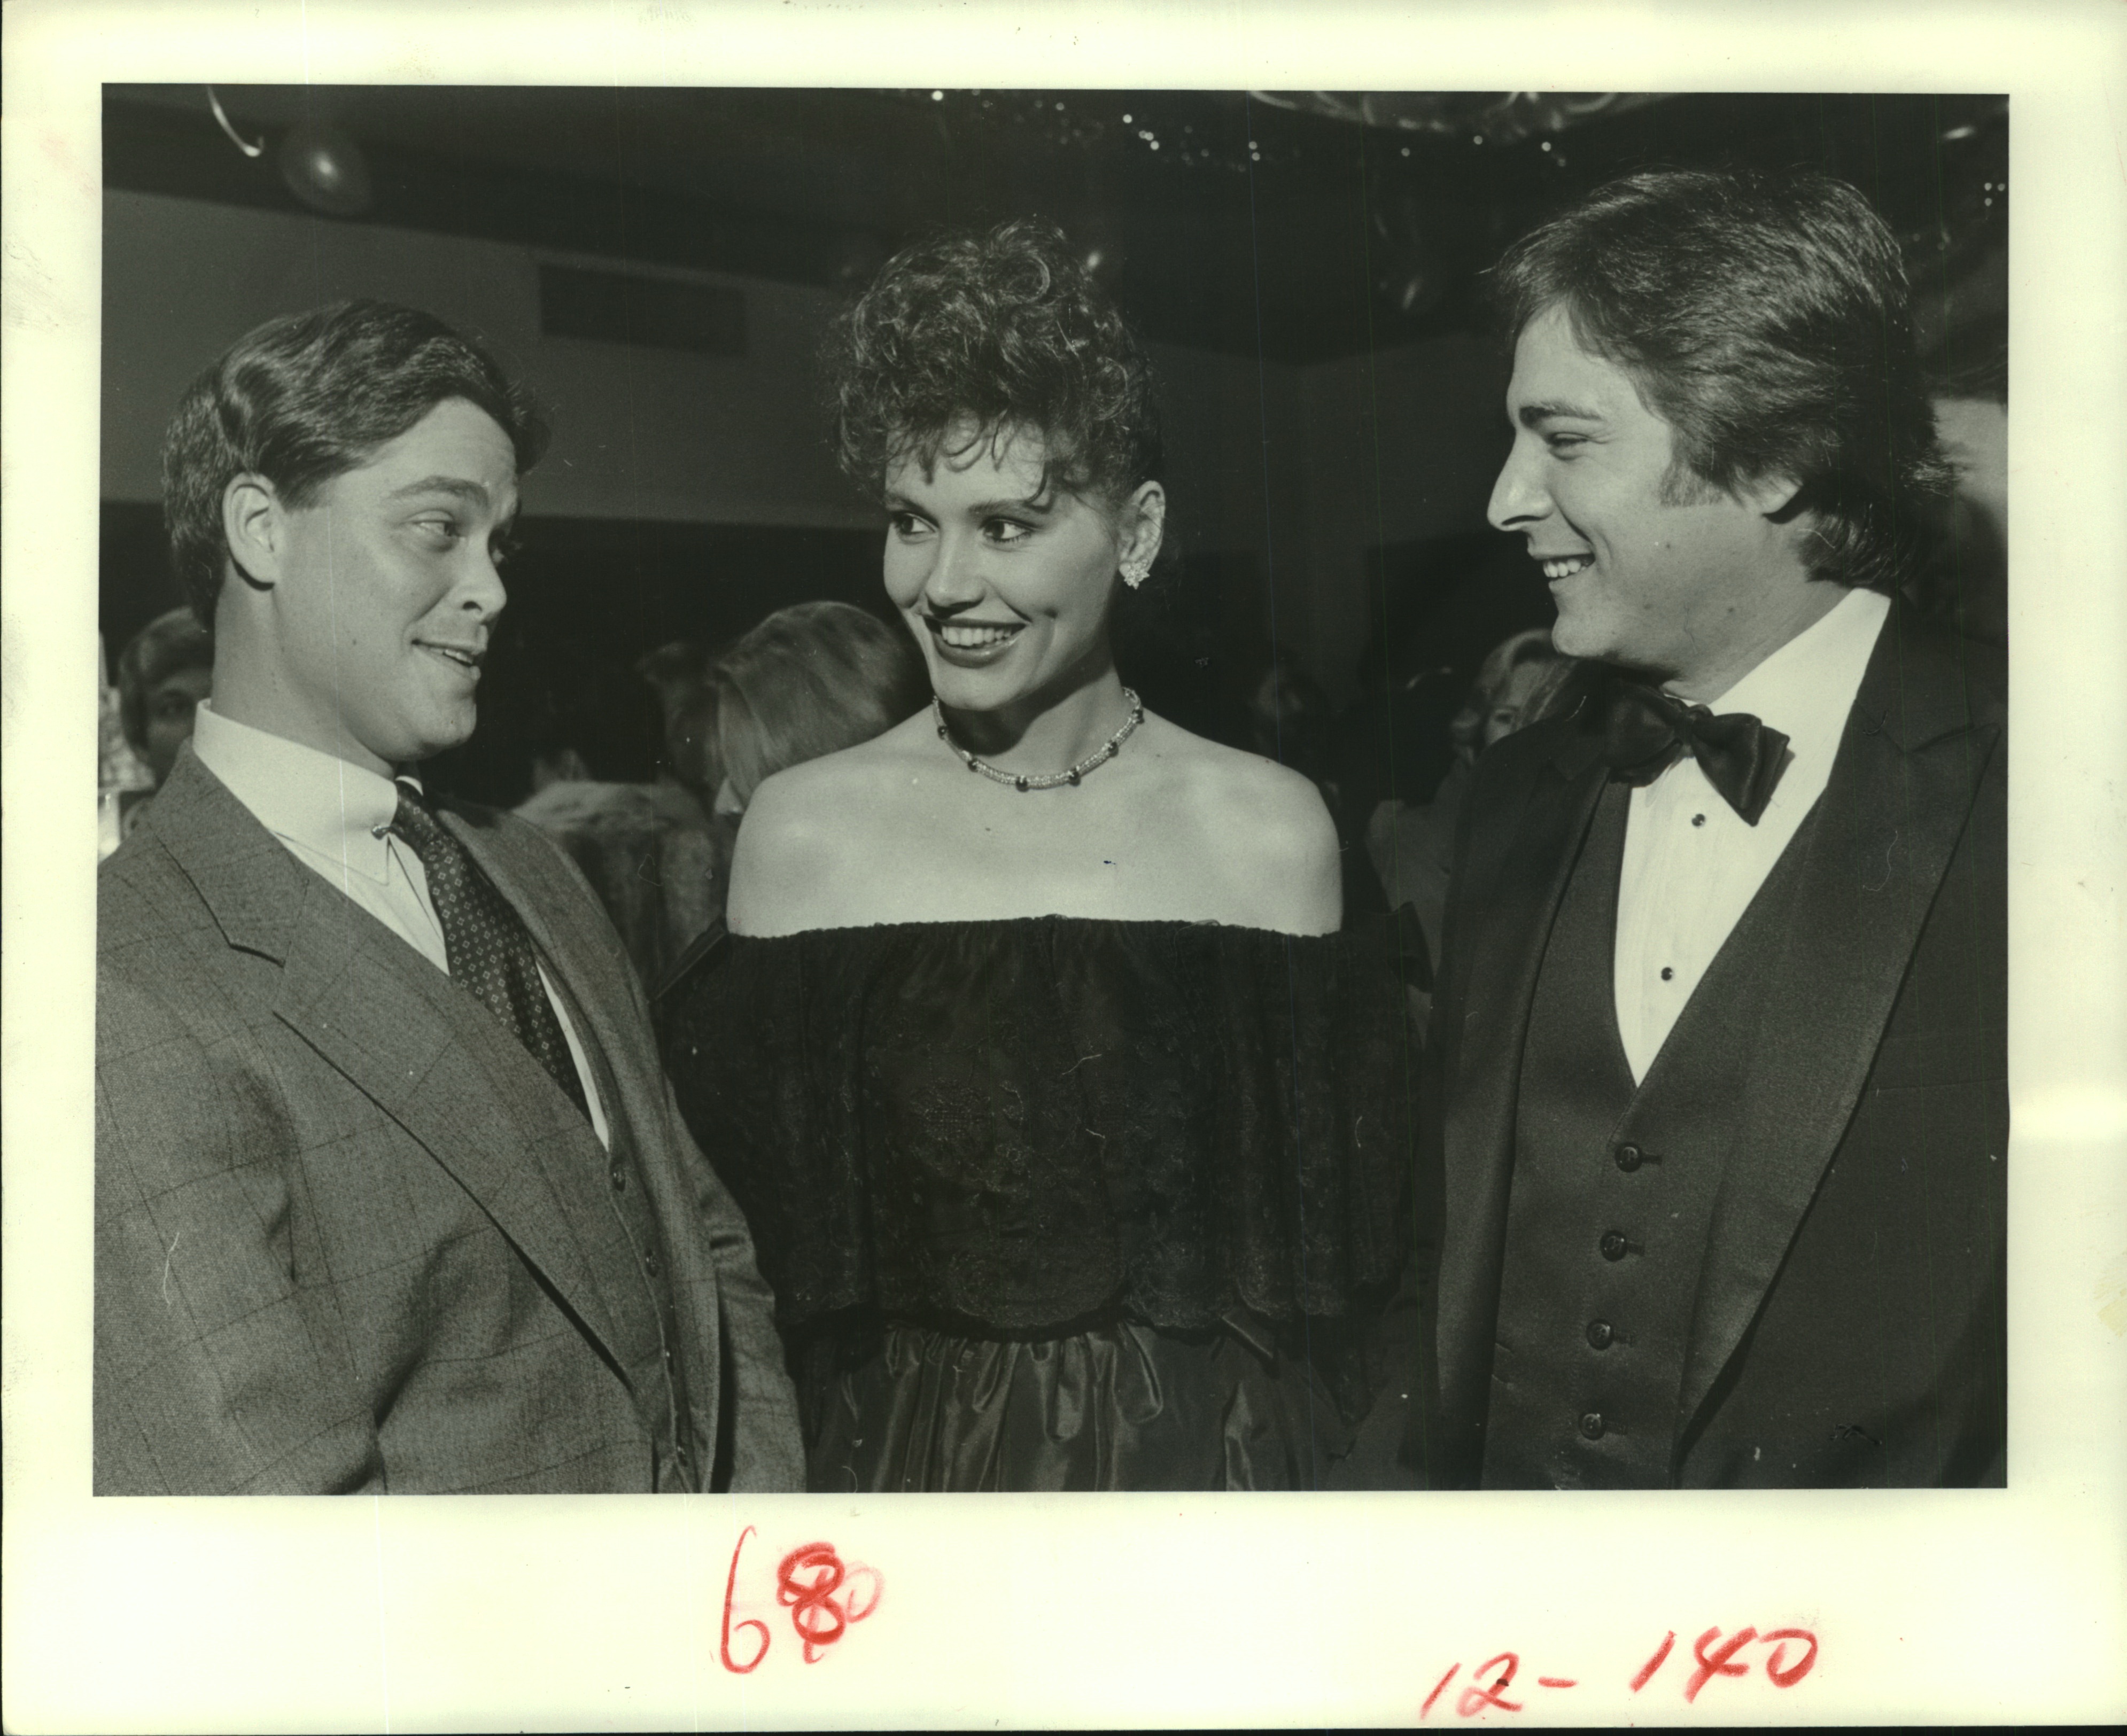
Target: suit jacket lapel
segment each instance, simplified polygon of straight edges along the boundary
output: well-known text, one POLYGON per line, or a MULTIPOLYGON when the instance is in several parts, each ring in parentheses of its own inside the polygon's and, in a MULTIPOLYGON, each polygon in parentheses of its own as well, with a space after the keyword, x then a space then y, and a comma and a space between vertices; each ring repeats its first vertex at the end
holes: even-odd
POLYGON ((609 925, 594 931, 580 923, 561 921, 570 913, 557 910, 552 900, 540 897, 488 830, 447 808, 439 810, 443 819, 524 921, 545 965, 554 976, 595 1075, 604 1075, 609 1089, 601 1092, 601 1105, 614 1133, 641 1114, 645 1081, 640 1066, 639 1044, 624 1039, 616 1022, 610 991, 591 981, 585 969, 591 948, 606 948, 622 970, 632 968, 609 925))
MULTIPOLYGON (((524 873, 522 856, 502 847, 502 835, 494 825, 478 825, 447 807, 438 813, 525 924, 574 1028, 607 1125, 610 1150, 602 1149, 573 1106, 514 1039, 505 1039, 510 1055, 530 1063, 541 1093, 566 1128, 581 1137, 567 1147, 550 1142, 533 1148, 556 1194, 569 1203, 571 1218, 596 1271, 635 1273, 640 1256, 607 1192, 609 1165, 616 1159, 627 1162, 642 1184, 657 1192, 658 1166, 647 1161, 642 1142, 663 1108, 664 1079, 652 1047, 628 1030, 619 1014, 633 971, 620 941, 587 887, 578 899, 556 898, 524 873), (609 967, 602 977, 590 967, 600 953, 609 967)), ((614 1306, 640 1308, 647 1293, 632 1281, 614 1306)), ((538 840, 534 847, 551 859, 552 846, 538 840)), ((528 826, 512 828, 530 840, 528 826)))
POLYGON ((1466 903, 1468 934, 1451 1014, 1464 1020, 1451 1048, 1457 1076, 1443 1080, 1444 1225, 1439 1283, 1441 1384, 1451 1410, 1482 1407, 1496 1317, 1521 1059, 1539 968, 1560 901, 1607 778, 1589 739, 1574 730, 1528 773, 1520 813, 1500 849, 1462 866, 1474 884, 1490 890, 1466 903))
MULTIPOLYGON (((705 1475, 718 1456, 721 1408, 748 1374, 732 1374, 724 1356, 758 1355, 761 1346, 727 1340, 724 1275, 713 1242, 722 1211, 709 1171, 680 1123, 650 1027, 647 1005, 625 949, 587 887, 562 896, 544 878, 570 874, 549 844, 532 840, 525 827, 480 825, 444 809, 443 817, 524 918, 554 975, 593 1063, 617 1153, 631 1153, 668 1263, 679 1350, 687 1359, 686 1403, 692 1413, 698 1464, 705 1475)), ((768 1360, 779 1368, 781 1351, 769 1328, 768 1360)))
POLYGON ((610 1227, 613 1213, 599 1192, 604 1167, 595 1138, 552 1081, 509 1032, 412 948, 287 852, 212 774, 187 754, 152 808, 157 830, 215 915, 230 945, 282 963, 274 1013, 381 1108, 457 1180, 577 1313, 617 1368, 624 1368, 610 1307, 581 1238, 610 1227))
POLYGON ((1764 988, 1759 1043, 1711 1223, 1680 1393, 1679 1424, 1688 1424, 1746 1333, 1854 1114, 1927 913, 1967 820, 1983 773, 1999 736, 1998 721, 1974 713, 1958 665, 1895 612, 1879 638, 1819 804, 1780 962, 1764 988))

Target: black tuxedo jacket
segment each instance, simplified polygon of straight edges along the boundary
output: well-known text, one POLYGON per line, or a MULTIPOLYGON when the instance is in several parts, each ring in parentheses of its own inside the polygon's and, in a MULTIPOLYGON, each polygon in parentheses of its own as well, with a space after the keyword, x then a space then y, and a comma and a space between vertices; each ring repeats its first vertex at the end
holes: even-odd
MULTIPOLYGON (((1677 1486, 1992 1484, 2003 1483, 2006 1424, 2006 669, 2002 658, 1894 608, 1869 665, 1813 821, 1801 835, 1799 912, 1758 993, 1765 1003, 1761 1047, 1748 1068, 1694 1298, 1672 1446, 1671 1479, 1677 1486)), ((1607 773, 1570 715, 1544 721, 1502 741, 1480 761, 1457 839, 1426 1071, 1424 1170, 1438 1229, 1437 1379, 1426 1445, 1433 1486, 1474 1485, 1481 1460, 1512 1173, 1520 1065, 1539 966, 1560 900, 1607 773)))

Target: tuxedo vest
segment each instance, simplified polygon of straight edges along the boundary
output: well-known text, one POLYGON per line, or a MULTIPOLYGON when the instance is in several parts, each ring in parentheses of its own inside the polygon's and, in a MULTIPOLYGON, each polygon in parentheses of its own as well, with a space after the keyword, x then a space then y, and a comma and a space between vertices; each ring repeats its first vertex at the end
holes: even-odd
POLYGON ((1670 1486, 1681 1447, 1679 1403, 1703 1257, 1757 1034, 1761 983, 1779 958, 1816 818, 1807 817, 1707 971, 1640 1085, 1635 1086, 1618 1030, 1613 982, 1614 941, 1630 788, 1614 782, 1604 791, 1565 890, 1539 970, 1519 1076, 1501 1289, 1485 1440, 1483 1486, 1505 1488, 1643 1488, 1670 1486))

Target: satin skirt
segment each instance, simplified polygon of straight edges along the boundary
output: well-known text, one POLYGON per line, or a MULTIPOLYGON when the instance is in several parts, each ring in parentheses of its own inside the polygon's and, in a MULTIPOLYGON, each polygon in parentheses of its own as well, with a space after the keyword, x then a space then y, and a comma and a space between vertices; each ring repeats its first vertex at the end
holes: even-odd
POLYGON ((1197 1333, 1173 1332, 1125 1320, 1046 1341, 961 1336, 902 1321, 820 1337, 799 1360, 800 1389, 808 1445, 809 1487, 817 1492, 1093 1490, 1187 1491, 1312 1488, 1332 1486, 1336 1463, 1352 1450, 1352 1431, 1305 1356, 1286 1353, 1248 1323, 1197 1333))

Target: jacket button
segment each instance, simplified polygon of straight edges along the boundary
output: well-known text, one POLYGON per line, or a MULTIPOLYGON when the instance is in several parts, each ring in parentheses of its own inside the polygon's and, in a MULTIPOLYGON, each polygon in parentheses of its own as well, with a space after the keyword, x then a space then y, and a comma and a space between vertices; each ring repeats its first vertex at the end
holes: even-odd
POLYGON ((1627 1174, 1636 1171, 1643 1162, 1643 1153, 1637 1145, 1627 1143, 1618 1147, 1614 1153, 1614 1161, 1618 1170, 1627 1174))
POLYGON ((668 1369, 673 1366, 675 1360, 674 1352, 670 1346, 667 1345, 662 1348, 661 1354, 663 1363, 668 1369))
POLYGON ((1613 1342, 1615 1336, 1613 1327, 1607 1321, 1598 1320, 1589 1322, 1585 1330, 1586 1342, 1593 1348, 1598 1350, 1607 1349, 1613 1342))
POLYGON ((1622 1260, 1628 1251, 1628 1241, 1623 1233, 1613 1231, 1603 1235, 1598 1246, 1604 1258, 1613 1262, 1622 1260))
POLYGON ((1583 1437, 1592 1441, 1601 1439, 1606 1431, 1603 1416, 1595 1411, 1581 1415, 1579 1420, 1579 1431, 1583 1437))
POLYGON ((609 1177, 612 1186, 617 1192, 626 1190, 626 1174, 623 1164, 617 1159, 611 1163, 609 1169, 609 1177))
POLYGON ((646 1251, 643 1256, 643 1263, 646 1272, 654 1277, 658 1273, 658 1263, 654 1251, 646 1251))

